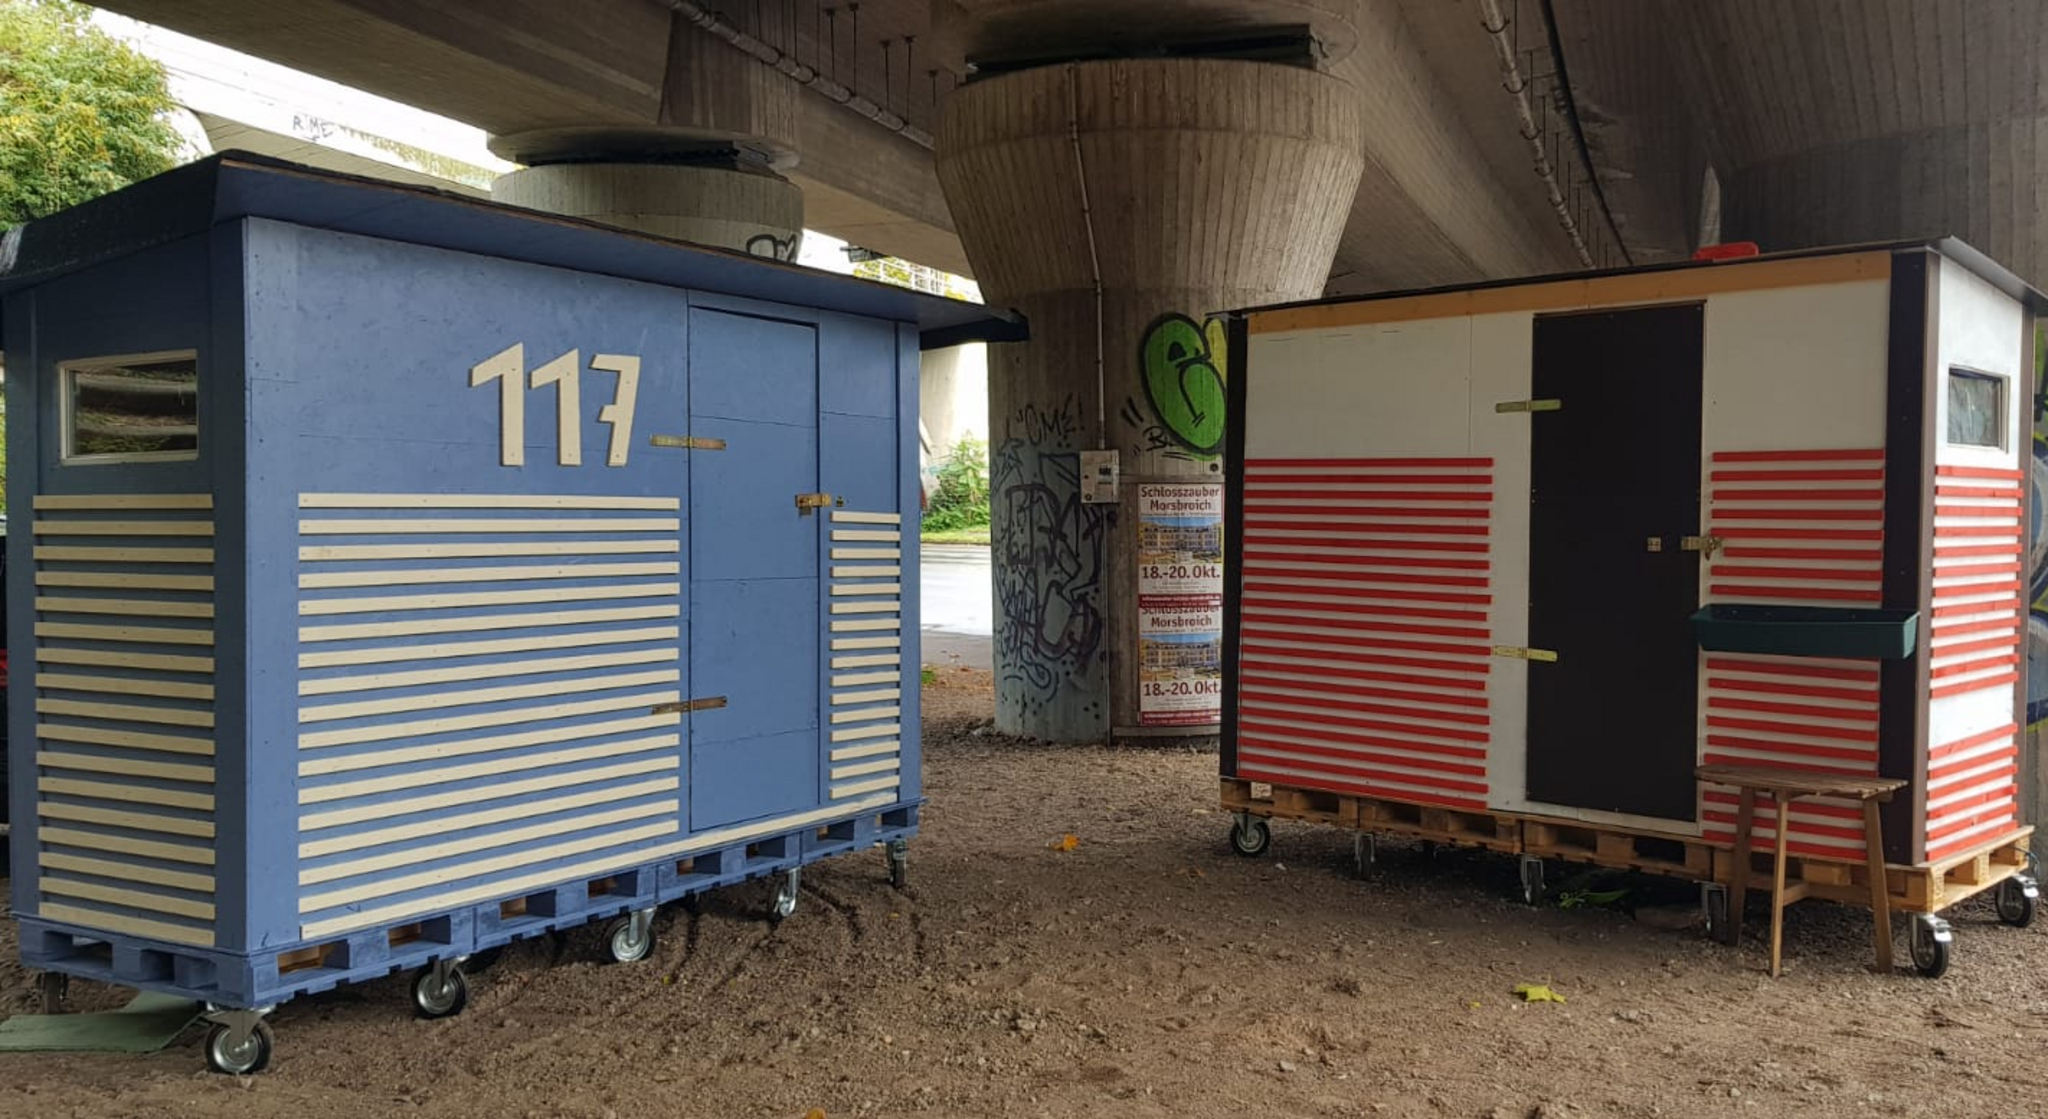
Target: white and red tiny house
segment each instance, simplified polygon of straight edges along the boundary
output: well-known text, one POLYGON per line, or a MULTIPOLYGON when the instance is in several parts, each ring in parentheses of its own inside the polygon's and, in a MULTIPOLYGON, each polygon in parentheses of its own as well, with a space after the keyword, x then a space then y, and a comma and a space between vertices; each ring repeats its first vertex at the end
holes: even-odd
MULTIPOLYGON (((1783 255, 1268 308, 1239 315, 1232 412, 1223 777, 1281 787, 1714 842, 1733 839, 1733 793, 1699 788, 1692 771, 1703 762, 1795 767, 1911 781, 1886 812, 1888 861, 1920 866, 2011 838, 2022 830, 2016 775, 2023 709, 2021 554, 2034 321, 2043 297, 1963 244, 1944 241, 1783 255)), ((1790 854, 1860 862, 1864 843, 1855 805, 1803 798, 1792 807, 1790 854)), ((1756 840, 1767 851, 1776 841, 1765 813, 1756 840)))

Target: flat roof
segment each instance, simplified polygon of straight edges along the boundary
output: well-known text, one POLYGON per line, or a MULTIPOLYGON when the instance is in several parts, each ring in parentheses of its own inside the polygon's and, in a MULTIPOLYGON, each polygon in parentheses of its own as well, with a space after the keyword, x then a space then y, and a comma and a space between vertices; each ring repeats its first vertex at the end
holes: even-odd
POLYGON ((214 155, 53 215, 14 227, 0 237, 0 294, 10 293, 114 258, 200 234, 218 224, 251 217, 605 275, 916 325, 926 350, 975 341, 1021 341, 1028 337, 1027 323, 1015 313, 787 263, 428 188, 313 168, 233 150, 214 155))
POLYGON ((1950 237, 1795 250, 1710 261, 1689 260, 1625 268, 1551 274, 1468 284, 1381 292, 1256 306, 1233 312, 1251 319, 1256 333, 1331 325, 1458 316, 1510 310, 1537 310, 1689 298, 1709 293, 1888 277, 1890 257, 1903 252, 1926 251, 1952 260, 2040 315, 2048 315, 2048 296, 1967 243, 1950 237), (1332 311, 1352 307, 1353 315, 1332 311), (1520 289, 1548 289, 1540 293, 1520 289))

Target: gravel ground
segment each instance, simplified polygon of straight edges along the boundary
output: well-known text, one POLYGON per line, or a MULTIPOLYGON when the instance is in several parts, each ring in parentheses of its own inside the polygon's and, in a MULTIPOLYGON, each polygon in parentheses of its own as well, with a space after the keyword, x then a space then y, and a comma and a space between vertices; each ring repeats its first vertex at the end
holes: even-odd
MULTIPOLYGON (((927 691, 927 813, 904 894, 888 888, 880 854, 837 860, 808 872, 798 914, 777 927, 764 920, 771 889, 760 883, 660 914, 654 956, 638 965, 604 966, 593 930, 520 944, 474 982, 468 1012, 436 1023, 410 1017, 402 976, 290 1002, 274 1015, 279 1051, 269 1074, 237 1080, 204 1073, 197 1028, 158 1055, 0 1055, 0 1116, 577 1116, 995 1116, 1543 1116, 2030 1116, 2048 1114, 2034 1068, 2048 1034, 2048 924, 2013 931, 1980 905, 1957 911, 1956 964, 1942 981, 1870 973, 1866 913, 1809 901, 1789 912, 1787 975, 1766 979, 1756 910, 1744 949, 1730 952, 1686 928, 1685 891, 1627 882, 1637 911, 1514 904, 1512 859, 1388 843, 1368 882, 1353 874, 1348 836, 1282 823, 1266 859, 1230 855, 1211 752, 1034 746, 991 734, 988 674, 949 670, 927 691), (1521 1004, 1510 992, 1520 982, 1548 983, 1568 1002, 1521 1004)), ((0 1013, 33 1009, 33 978, 18 967, 10 922, 0 934, 0 1013)), ((78 983, 80 1006, 117 1005, 126 993, 78 983)))

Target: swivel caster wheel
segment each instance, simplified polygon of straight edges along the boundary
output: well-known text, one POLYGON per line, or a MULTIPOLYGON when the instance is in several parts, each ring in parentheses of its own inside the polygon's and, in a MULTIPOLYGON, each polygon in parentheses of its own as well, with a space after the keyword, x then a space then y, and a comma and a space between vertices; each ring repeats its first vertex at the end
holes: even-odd
POLYGON ((1525 905, 1534 906, 1540 904, 1546 893, 1544 862, 1538 857, 1530 855, 1523 855, 1520 860, 1519 867, 1521 899, 1525 905))
POLYGON ((774 898, 771 911, 771 919, 778 923, 795 913, 800 889, 800 872, 796 869, 788 870, 774 898))
POLYGON ((1931 915, 1920 915, 1914 919, 1910 943, 1910 953, 1915 969, 1921 976, 1932 979, 1944 975, 1950 964, 1953 933, 1948 921, 1931 915))
POLYGON ((612 921, 606 929, 606 943, 610 959, 617 963, 631 963, 644 959, 651 953, 655 939, 652 929, 653 909, 633 912, 612 921))
POLYGON ((1264 819, 1245 813, 1238 813, 1230 830, 1230 841, 1233 851, 1240 856, 1255 857, 1262 855, 1268 850, 1271 840, 1270 824, 1264 819))
POLYGON ((65 1013, 69 998, 69 975, 57 972, 43 972, 37 977, 43 1015, 55 1015, 65 1013))
POLYGON ((1705 931, 1709 938, 1728 945, 1737 944, 1739 937, 1739 921, 1734 920, 1729 911, 1729 892, 1727 886, 1717 883, 1702 883, 1701 888, 1701 900, 1705 931))
POLYGON ((259 1020, 242 1031, 228 1024, 215 1024, 207 1035, 205 1050, 208 1067, 212 1072, 237 1076, 250 1075, 263 1071, 270 1061, 274 1046, 274 1035, 268 1024, 259 1020))
POLYGON ((889 841, 887 848, 888 878, 891 887, 900 891, 907 887, 907 872, 908 850, 907 841, 899 839, 889 841))
POLYGON ((2027 874, 2018 874, 1999 883, 1995 899, 1998 918, 2006 924, 2018 928, 2026 928, 2032 924, 2036 916, 2038 905, 2039 890, 2034 878, 2027 874))
POLYGON ((411 985, 411 996, 417 1015, 425 1019, 438 1019, 458 1015, 466 1006, 468 992, 466 980, 462 971, 450 961, 437 960, 415 973, 411 985))

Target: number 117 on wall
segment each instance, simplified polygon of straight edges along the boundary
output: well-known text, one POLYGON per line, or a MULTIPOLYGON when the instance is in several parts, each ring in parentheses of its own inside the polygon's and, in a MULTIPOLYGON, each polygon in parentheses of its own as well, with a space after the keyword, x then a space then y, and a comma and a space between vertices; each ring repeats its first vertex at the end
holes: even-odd
MULTIPOLYGON (((525 460, 525 395, 528 388, 539 389, 552 385, 557 391, 558 463, 567 467, 582 463, 581 351, 572 349, 527 373, 523 344, 517 343, 470 368, 469 385, 476 388, 497 380, 500 391, 501 429, 501 460, 504 466, 521 466, 525 460)), ((594 354, 589 364, 592 370, 615 373, 617 380, 612 401, 598 410, 597 419, 611 428, 606 464, 615 467, 626 466, 640 373, 640 357, 631 355, 594 354)))

